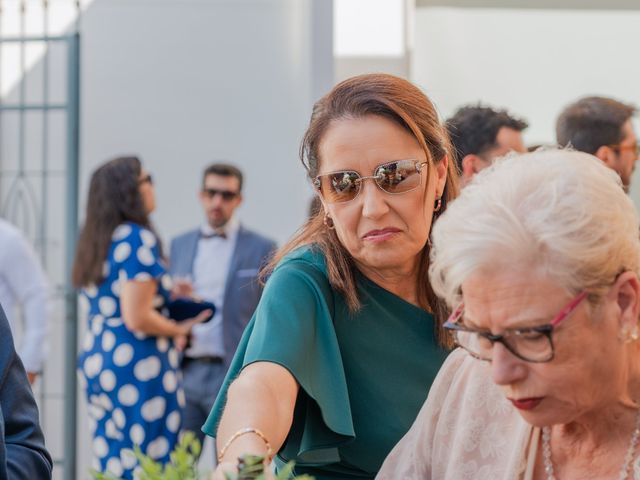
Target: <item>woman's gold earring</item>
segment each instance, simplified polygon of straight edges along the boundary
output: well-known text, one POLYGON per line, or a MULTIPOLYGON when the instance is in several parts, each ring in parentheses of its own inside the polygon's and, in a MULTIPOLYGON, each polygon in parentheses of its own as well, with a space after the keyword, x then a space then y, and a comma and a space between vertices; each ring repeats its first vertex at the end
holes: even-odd
POLYGON ((324 219, 324 223, 327 228, 331 230, 335 229, 335 225, 332 219, 327 212, 326 214, 325 212, 324 219))
POLYGON ((435 212, 439 212, 441 208, 442 204, 442 197, 440 197, 436 200, 433 211, 435 212))
POLYGON ((627 326, 623 327, 623 330, 620 335, 621 340, 624 340, 625 343, 630 343, 636 341, 640 338, 639 330, 637 325, 632 328, 627 326))

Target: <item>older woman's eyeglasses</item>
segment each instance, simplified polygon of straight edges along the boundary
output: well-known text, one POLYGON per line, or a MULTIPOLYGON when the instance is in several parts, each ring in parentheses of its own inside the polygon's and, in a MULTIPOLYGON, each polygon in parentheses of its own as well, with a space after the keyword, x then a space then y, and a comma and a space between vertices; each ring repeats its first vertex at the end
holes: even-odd
POLYGON ((456 308, 444 325, 445 329, 452 331, 455 340, 458 345, 466 350, 473 356, 481 360, 492 361, 493 345, 498 341, 515 356, 527 362, 540 363, 551 361, 554 357, 554 347, 552 337, 553 330, 570 315, 589 294, 583 291, 571 300, 554 318, 549 324, 526 328, 506 330, 503 334, 493 334, 489 332, 470 329, 460 323, 464 312, 464 304, 462 303, 456 308))
POLYGON ((363 181, 367 179, 373 179, 378 187, 383 191, 390 194, 399 194, 406 193, 415 189, 421 184, 421 170, 429 163, 410 159, 389 162, 377 166, 371 176, 363 176, 359 173, 351 170, 339 171, 317 176, 314 180, 314 186, 328 203, 336 203, 347 202, 356 198, 361 190, 363 181))

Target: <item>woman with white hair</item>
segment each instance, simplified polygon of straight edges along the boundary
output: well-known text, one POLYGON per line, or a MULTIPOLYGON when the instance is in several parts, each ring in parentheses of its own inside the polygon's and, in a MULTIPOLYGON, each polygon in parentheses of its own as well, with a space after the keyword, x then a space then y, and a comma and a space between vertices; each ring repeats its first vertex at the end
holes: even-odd
POLYGON ((446 300, 453 312, 446 325, 460 347, 445 362, 414 425, 386 459, 377 479, 510 479, 640 479, 640 355, 638 347, 638 317, 640 310, 640 247, 638 215, 615 173, 590 154, 552 149, 505 159, 477 176, 434 226, 430 276, 435 292, 446 300))

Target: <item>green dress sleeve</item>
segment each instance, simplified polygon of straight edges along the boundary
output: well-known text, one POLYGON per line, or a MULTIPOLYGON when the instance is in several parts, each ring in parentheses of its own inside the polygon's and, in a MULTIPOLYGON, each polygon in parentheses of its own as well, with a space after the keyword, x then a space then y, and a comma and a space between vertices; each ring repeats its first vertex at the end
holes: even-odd
POLYGON ((278 455, 282 461, 295 460, 298 465, 323 465, 340 461, 337 447, 355 438, 349 398, 339 345, 333 323, 334 297, 324 271, 312 263, 301 259, 286 261, 278 267, 268 281, 257 309, 243 336, 222 388, 203 430, 207 434, 215 437, 218 424, 224 408, 228 386, 238 375, 244 366, 261 360, 276 363, 289 370, 300 385, 300 392, 296 404, 292 427, 285 443, 278 455))

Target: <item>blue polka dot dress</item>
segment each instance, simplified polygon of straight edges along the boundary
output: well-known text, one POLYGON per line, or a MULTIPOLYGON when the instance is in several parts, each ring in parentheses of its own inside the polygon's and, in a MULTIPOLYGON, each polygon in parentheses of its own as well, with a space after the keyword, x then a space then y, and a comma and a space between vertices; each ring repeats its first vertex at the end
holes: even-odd
POLYGON ((124 223, 114 231, 105 267, 105 280, 99 286, 84 289, 81 296, 89 303, 89 325, 79 360, 80 378, 86 389, 90 425, 93 431, 94 468, 102 472, 108 472, 122 478, 131 479, 138 464, 133 452, 134 445, 139 445, 142 451, 157 461, 164 463, 169 462, 169 454, 176 444, 181 421, 181 406, 185 405, 178 372, 178 355, 170 338, 149 336, 129 330, 122 321, 120 307, 120 291, 125 281, 156 279, 158 287, 153 306, 162 311, 167 302, 170 280, 160 258, 157 238, 151 231, 133 223, 124 223))

